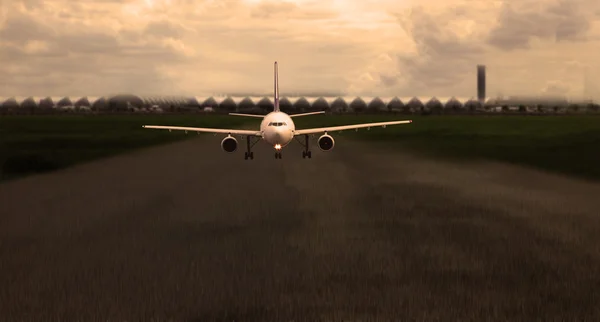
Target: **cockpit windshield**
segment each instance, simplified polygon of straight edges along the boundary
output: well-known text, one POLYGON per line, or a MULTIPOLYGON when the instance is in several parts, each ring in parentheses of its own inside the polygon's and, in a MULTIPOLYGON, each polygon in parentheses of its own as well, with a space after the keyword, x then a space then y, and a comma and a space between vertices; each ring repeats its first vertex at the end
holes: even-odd
POLYGON ((285 122, 272 122, 267 126, 275 126, 277 127, 287 125, 285 122))

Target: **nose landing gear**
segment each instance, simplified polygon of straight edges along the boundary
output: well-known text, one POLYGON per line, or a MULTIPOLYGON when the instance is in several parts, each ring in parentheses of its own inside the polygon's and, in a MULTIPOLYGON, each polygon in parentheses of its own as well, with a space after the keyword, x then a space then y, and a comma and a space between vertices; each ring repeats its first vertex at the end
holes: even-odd
POLYGON ((282 156, 281 152, 276 152, 275 154, 275 158, 278 159, 282 159, 282 156))

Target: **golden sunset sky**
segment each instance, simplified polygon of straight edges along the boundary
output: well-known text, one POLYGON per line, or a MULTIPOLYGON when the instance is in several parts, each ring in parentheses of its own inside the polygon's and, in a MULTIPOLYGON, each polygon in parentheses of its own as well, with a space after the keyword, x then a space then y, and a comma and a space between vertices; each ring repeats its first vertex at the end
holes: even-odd
POLYGON ((273 61, 279 61, 281 95, 313 93, 352 96, 475 96, 475 65, 481 63, 488 67, 488 96, 505 95, 535 95, 546 93, 580 97, 585 93, 600 99, 600 0, 419 0, 343 0, 295 1, 219 0, 1 0, 0 5, 0 96, 61 96, 106 95, 112 93, 132 93, 142 95, 203 95, 207 93, 268 94, 272 92, 273 61))

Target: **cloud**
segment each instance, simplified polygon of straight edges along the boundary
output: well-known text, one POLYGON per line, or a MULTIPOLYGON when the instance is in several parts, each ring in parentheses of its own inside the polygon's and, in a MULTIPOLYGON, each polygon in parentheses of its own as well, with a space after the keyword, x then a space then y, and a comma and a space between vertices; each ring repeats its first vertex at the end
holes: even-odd
MULTIPOLYGON (((594 17, 586 13, 590 6, 598 5, 591 2, 575 1, 452 1, 443 5, 434 6, 434 1, 425 2, 394 13, 400 25, 410 40, 401 48, 392 54, 397 60, 396 68, 380 68, 378 82, 373 82, 370 86, 381 86, 406 96, 475 96, 475 66, 480 63, 488 66, 488 95, 492 90, 519 94, 536 95, 539 91, 535 84, 543 84, 550 79, 561 77, 580 79, 582 74, 576 75, 576 69, 562 67, 565 60, 584 60, 594 68, 598 68, 598 64, 590 56, 583 58, 583 52, 577 53, 567 47, 573 42, 578 42, 582 48, 600 48, 599 44, 589 38, 594 17), (516 82, 515 75, 522 75, 516 82), (559 76, 556 71, 563 71, 559 76)), ((582 85, 580 81, 564 93, 573 96, 581 95, 582 85)))
POLYGON ((262 0, 77 0, 11 0, 0 5, 0 55, 4 63, 0 67, 4 79, 0 85, 0 96, 93 95, 122 92, 141 94, 174 95, 184 94, 201 96, 213 93, 269 93, 272 89, 272 64, 276 59, 280 64, 280 88, 285 93, 336 93, 340 95, 397 96, 475 96, 475 64, 488 65, 488 93, 523 94, 558 89, 548 82, 561 81, 565 95, 581 95, 584 90, 582 79, 583 67, 570 66, 568 62, 576 62, 592 73, 600 73, 600 67, 595 54, 600 50, 600 23, 597 15, 600 5, 596 0, 499 0, 482 1, 462 0, 378 0, 370 2, 355 0, 262 0))
POLYGON ((421 95, 442 96, 457 94, 462 95, 456 86, 466 81, 472 82, 469 76, 485 54, 485 47, 481 40, 486 36, 481 31, 488 25, 489 11, 495 8, 484 5, 475 6, 471 3, 466 3, 434 12, 428 7, 423 5, 415 6, 396 15, 398 22, 408 37, 409 41, 399 52, 393 54, 397 67, 380 73, 380 85, 395 89, 404 96, 417 96, 421 95))
POLYGON ((293 2, 285 1, 260 1, 256 6, 251 9, 250 17, 261 19, 296 20, 300 20, 321 21, 325 20, 330 22, 334 22, 336 18, 339 18, 339 13, 331 9, 324 8, 319 4, 322 2, 303 2, 302 5, 293 2))
POLYGON ((171 22, 167 20, 159 20, 157 21, 153 21, 147 24, 144 30, 144 34, 150 36, 168 38, 180 39, 183 35, 186 30, 182 26, 178 25, 174 22, 171 22))
POLYGON ((568 93, 569 91, 569 85, 564 83, 565 82, 557 81, 549 81, 543 89, 541 90, 542 94, 551 95, 564 95, 568 93))
POLYGON ((9 68, 5 65, 0 66, 0 70, 7 78, 4 90, 22 95, 46 95, 46 93, 64 95, 102 95, 109 92, 137 91, 144 92, 162 92, 166 89, 173 90, 168 84, 169 78, 159 72, 157 67, 167 64, 174 64, 185 62, 189 55, 184 44, 176 39, 183 34, 175 22, 156 20, 142 26, 133 27, 127 24, 113 25, 119 29, 105 28, 108 24, 93 25, 89 18, 100 13, 110 11, 99 5, 96 10, 88 11, 85 2, 68 5, 74 10, 70 18, 57 23, 63 13, 54 2, 36 4, 29 0, 24 6, 14 5, 0 31, 0 45, 4 52, 5 58, 18 68, 9 68))
POLYGON ((562 0, 548 3, 527 0, 518 2, 508 2, 504 4, 499 16, 499 24, 490 33, 488 41, 491 45, 507 50, 530 47, 530 40, 534 38, 553 39, 557 41, 582 41, 586 39, 586 34, 589 30, 593 19, 593 14, 589 14, 589 4, 575 0, 562 0))

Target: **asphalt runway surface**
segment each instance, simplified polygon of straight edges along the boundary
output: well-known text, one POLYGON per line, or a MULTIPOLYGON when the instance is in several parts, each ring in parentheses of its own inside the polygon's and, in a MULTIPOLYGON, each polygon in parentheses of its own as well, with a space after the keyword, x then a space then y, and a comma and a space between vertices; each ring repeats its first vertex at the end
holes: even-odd
POLYGON ((297 141, 283 151, 283 160, 275 160, 273 151, 262 142, 255 146, 255 160, 245 162, 242 149, 232 155, 220 151, 221 136, 204 136, 164 146, 154 147, 52 173, 0 184, 0 321, 284 321, 451 320, 470 321, 599 320, 600 312, 600 185, 512 166, 490 163, 453 163, 396 152, 337 136, 335 150, 326 154, 313 148, 313 159, 303 159, 297 141))

